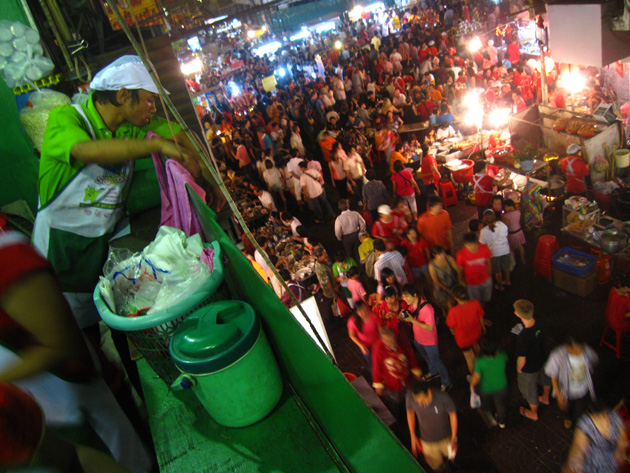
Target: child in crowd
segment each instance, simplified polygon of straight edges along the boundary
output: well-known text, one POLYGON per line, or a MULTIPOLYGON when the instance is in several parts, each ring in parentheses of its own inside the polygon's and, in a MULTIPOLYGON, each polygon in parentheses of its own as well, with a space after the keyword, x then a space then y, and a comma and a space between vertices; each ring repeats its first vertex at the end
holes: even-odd
POLYGON ((505 212, 502 218, 503 222, 508 226, 508 242, 511 250, 516 258, 517 251, 520 258, 521 263, 525 265, 525 253, 523 245, 526 243, 525 235, 521 227, 521 211, 516 209, 514 201, 508 198, 504 203, 505 212))
POLYGON ((498 194, 493 196, 492 200, 492 204, 491 208, 495 214, 496 220, 497 221, 501 221, 502 219, 504 209, 503 208, 504 203, 503 202, 503 197, 498 194))
POLYGON ((359 268, 355 266, 351 266, 348 270, 346 274, 347 278, 347 287, 351 294, 352 300, 355 304, 360 300, 367 302, 367 293, 363 285, 359 279, 359 268))

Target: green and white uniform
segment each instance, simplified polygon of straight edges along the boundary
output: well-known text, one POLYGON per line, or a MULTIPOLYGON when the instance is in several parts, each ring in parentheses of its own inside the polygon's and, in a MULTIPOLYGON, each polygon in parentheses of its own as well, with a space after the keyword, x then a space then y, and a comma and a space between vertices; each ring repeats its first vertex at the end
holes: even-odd
MULTIPOLYGON (((100 320, 91 298, 108 253, 108 242, 123 214, 133 170, 133 161, 106 167, 95 164, 85 164, 71 155, 70 151, 76 143, 93 139, 102 141, 105 148, 109 139, 143 139, 148 129, 164 137, 170 137, 170 130, 163 120, 155 118, 143 129, 124 122, 113 134, 105 125, 91 97, 83 106, 64 106, 54 109, 49 116, 43 142, 38 185, 40 207, 36 218, 34 232, 34 244, 49 260, 57 273, 64 293, 71 305, 77 320, 82 328, 94 324, 100 320)), ((181 129, 173 124, 173 132, 177 133, 181 129)))

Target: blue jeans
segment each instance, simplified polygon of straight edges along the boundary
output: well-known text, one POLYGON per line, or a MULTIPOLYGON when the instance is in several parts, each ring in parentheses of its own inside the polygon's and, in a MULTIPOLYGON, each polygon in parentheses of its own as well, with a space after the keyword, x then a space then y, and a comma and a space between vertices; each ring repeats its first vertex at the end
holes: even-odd
POLYGON ((331 206, 326 197, 325 191, 318 196, 310 199, 315 215, 317 220, 324 220, 324 213, 326 214, 326 218, 331 219, 335 219, 335 214, 331 206))
POLYGON ((446 387, 448 387, 452 384, 446 367, 440 357, 438 346, 437 344, 433 345, 422 345, 414 340, 414 345, 416 349, 428 365, 429 371, 432 374, 440 374, 442 384, 446 387))

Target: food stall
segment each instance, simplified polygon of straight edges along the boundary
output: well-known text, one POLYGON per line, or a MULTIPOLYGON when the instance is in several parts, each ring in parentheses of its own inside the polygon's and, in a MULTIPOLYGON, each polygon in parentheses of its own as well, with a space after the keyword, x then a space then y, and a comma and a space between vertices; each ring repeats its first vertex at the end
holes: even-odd
POLYGON ((511 134, 518 134, 524 141, 536 146, 542 147, 561 156, 565 156, 567 146, 574 143, 582 146, 582 154, 590 165, 598 155, 606 156, 621 146, 621 130, 619 122, 606 122, 595 116, 542 105, 533 105, 509 118, 509 127, 511 134))

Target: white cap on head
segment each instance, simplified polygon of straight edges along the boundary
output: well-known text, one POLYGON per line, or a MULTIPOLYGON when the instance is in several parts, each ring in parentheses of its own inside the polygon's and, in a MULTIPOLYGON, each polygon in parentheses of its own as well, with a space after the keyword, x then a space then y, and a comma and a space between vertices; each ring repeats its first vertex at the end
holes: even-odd
POLYGON ((143 89, 153 93, 159 93, 157 88, 141 59, 135 55, 126 55, 119 58, 104 68, 96 74, 90 84, 90 89, 95 90, 104 91, 109 90, 114 91, 124 88, 132 90, 137 89, 143 89))
POLYGON ((388 215, 392 214, 391 213, 391 209, 389 205, 380 205, 377 210, 379 214, 388 215))
POLYGON ((435 43, 436 42, 432 40, 430 41, 429 41, 428 45, 431 46, 433 46, 435 43))
POLYGON ((566 152, 569 155, 574 155, 581 151, 581 146, 577 144, 573 143, 574 144, 571 144, 567 147, 566 152))

